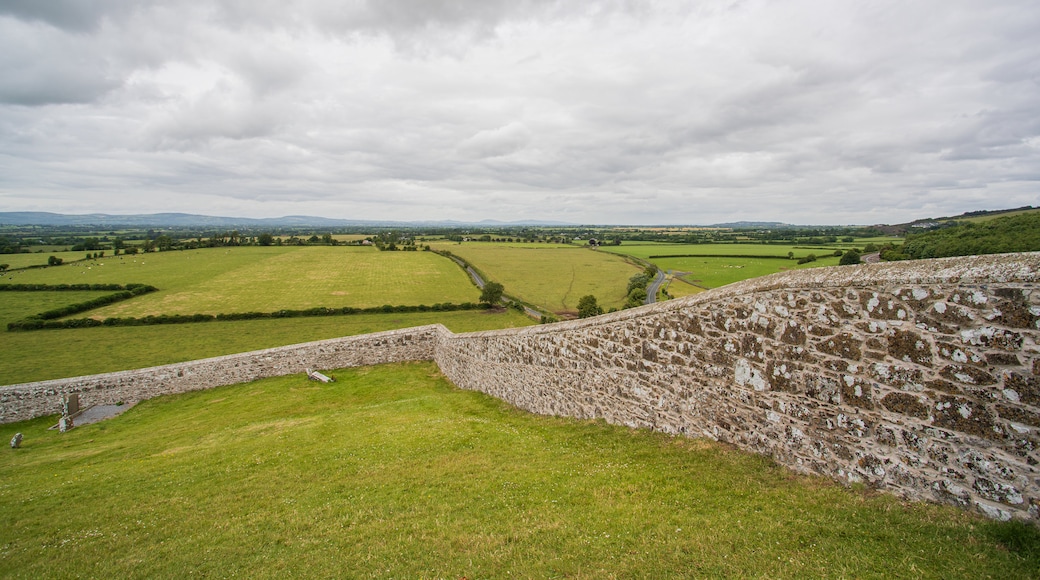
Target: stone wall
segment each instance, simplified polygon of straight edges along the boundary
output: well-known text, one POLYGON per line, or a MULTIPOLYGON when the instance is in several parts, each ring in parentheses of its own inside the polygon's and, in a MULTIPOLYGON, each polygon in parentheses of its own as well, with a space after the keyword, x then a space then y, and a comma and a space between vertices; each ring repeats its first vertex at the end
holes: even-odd
POLYGON ((0 388, 0 421, 7 422, 56 412, 59 393, 80 392, 83 404, 128 401, 297 372, 409 360, 434 360, 458 387, 479 390, 536 413, 603 419, 613 423, 716 439, 767 455, 796 470, 830 476, 845 482, 861 482, 914 499, 929 499, 975 509, 995 518, 1019 517, 1040 521, 1040 295, 1040 254, 1032 253, 792 271, 728 286, 708 293, 585 320, 543 326, 455 335, 440 325, 312 343, 155 368, 0 388))
POLYGON ((306 368, 331 369, 415 360, 433 360, 435 340, 446 331, 443 326, 436 325, 358 336, 354 336, 136 370, 0 387, 0 423, 24 420, 60 412, 60 395, 70 393, 80 393, 80 406, 136 402, 161 395, 198 390, 270 377, 305 372, 306 368))
POLYGON ((767 455, 798 471, 822 474, 847 482, 862 482, 915 499, 929 499, 979 510, 992 517, 1040 519, 1040 358, 1038 354, 1040 253, 966 258, 793 271, 732 285, 712 292, 596 318, 543 327, 460 335, 439 342, 435 356, 442 370, 458 387, 479 390, 536 413, 604 419, 612 423, 716 439, 767 455))

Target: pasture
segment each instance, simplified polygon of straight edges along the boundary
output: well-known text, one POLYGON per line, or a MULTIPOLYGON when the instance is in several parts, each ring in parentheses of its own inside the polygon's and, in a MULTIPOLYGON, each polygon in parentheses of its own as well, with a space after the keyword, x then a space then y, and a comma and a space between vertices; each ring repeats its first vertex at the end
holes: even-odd
MULTIPOLYGON (((455 332, 467 332, 532 325, 535 321, 511 309, 470 311, 372 314, 344 316, 220 321, 191 324, 119 327, 101 327, 23 332, 0 331, 0 352, 4 352, 0 372, 0 385, 11 384, 141 368, 332 338, 440 323, 455 332)), ((9 308, 7 300, 13 298, 19 301, 42 298, 55 307, 77 302, 87 293, 73 292, 0 292, 1 330, 8 323, 39 311, 31 301, 23 304, 25 311, 9 308), (43 294, 56 294, 53 298, 43 294)))
POLYGON ((0 464, 0 576, 11 578, 68 577, 313 577, 406 578, 569 577, 1030 578, 1040 572, 1040 535, 1032 526, 987 521, 949 507, 911 503, 792 473, 762 457, 736 451, 719 444, 586 421, 530 415, 479 393, 454 389, 430 362, 330 371, 338 382, 326 385, 309 382, 301 374, 144 401, 117 418, 62 433, 46 430, 54 418, 3 426, 0 435, 25 434, 22 449, 5 449, 0 464))
MULTIPOLYGON (((634 242, 620 246, 604 246, 600 251, 630 256, 651 262, 666 272, 672 271, 683 280, 702 288, 714 288, 751 278, 768 275, 786 270, 838 265, 840 258, 832 255, 839 244, 823 247, 781 244, 670 244, 634 242), (799 265, 797 260, 810 254, 816 255, 818 260, 799 265), (795 258, 787 259, 788 253, 793 253, 795 258)), ((672 295, 677 297, 692 292, 674 282, 668 287, 677 290, 672 295)))
POLYGON ((90 312, 93 317, 137 317, 166 314, 212 314, 238 312, 271 312, 283 309, 303 309, 317 307, 375 307, 387 304, 394 305, 477 302, 480 292, 456 264, 431 252, 379 252, 373 248, 317 246, 313 247, 271 247, 213 248, 107 257, 53 267, 12 272, 3 281, 10 283, 142 283, 159 287, 159 292, 90 312))
POLYGON ((684 272, 681 277, 692 284, 705 288, 715 288, 740 281, 788 270, 838 265, 840 258, 832 256, 819 258, 817 261, 799 265, 796 260, 786 260, 771 258, 698 257, 678 258, 659 258, 652 260, 657 266, 666 271, 684 272))
POLYGON ((504 285, 506 294, 559 314, 575 314, 580 297, 590 294, 596 296, 599 305, 605 309, 622 307, 625 301, 627 284, 630 277, 641 272, 642 268, 626 261, 623 257, 597 252, 584 247, 567 245, 478 242, 459 243, 439 242, 430 244, 436 249, 449 251, 469 262, 489 278, 504 285))

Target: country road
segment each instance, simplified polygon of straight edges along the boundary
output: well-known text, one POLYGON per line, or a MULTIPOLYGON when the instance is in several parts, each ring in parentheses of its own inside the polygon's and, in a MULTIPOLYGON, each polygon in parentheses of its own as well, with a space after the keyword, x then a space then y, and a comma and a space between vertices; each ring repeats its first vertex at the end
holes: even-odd
MULTIPOLYGON (((471 277, 478 288, 483 289, 485 285, 485 281, 481 277, 473 268, 466 265, 462 260, 450 255, 450 258, 466 271, 471 277)), ((529 316, 536 319, 541 319, 544 313, 524 305, 523 306, 525 313, 529 316)))
POLYGON ((656 298, 661 286, 664 282, 666 277, 664 272, 658 270, 652 282, 648 285, 647 294, 644 304, 651 304, 656 302, 656 298))

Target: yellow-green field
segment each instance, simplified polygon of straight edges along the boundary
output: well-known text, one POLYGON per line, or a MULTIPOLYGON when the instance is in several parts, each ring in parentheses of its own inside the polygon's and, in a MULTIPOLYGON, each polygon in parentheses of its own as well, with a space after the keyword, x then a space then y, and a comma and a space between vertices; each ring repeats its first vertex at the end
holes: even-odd
POLYGON ((503 284, 507 294, 559 314, 574 314, 581 296, 595 295, 599 305, 605 309, 622 307, 625 301, 627 284, 630 277, 641 272, 642 268, 627 261, 622 257, 577 246, 542 244, 514 244, 481 242, 461 243, 439 242, 430 245, 436 249, 446 250, 468 261, 492 280, 503 284))
POLYGON ((54 267, 11 272, 3 282, 59 284, 88 283, 140 283, 153 285, 161 291, 90 312, 93 317, 137 317, 166 314, 205 314, 259 312, 320 307, 375 307, 387 304, 396 305, 478 302, 479 291, 455 263, 431 252, 380 252, 373 248, 351 247, 277 247, 271 246, 198 249, 102 258, 54 267))

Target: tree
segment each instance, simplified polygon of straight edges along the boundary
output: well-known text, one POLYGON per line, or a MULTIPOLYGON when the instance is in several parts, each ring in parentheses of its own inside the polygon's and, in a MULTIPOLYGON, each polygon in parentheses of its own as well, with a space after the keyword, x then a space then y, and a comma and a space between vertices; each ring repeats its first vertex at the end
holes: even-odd
POLYGON ((504 290, 504 288, 502 284, 495 282, 486 282, 480 296, 479 301, 491 305, 495 305, 501 300, 504 290))
POLYGON ((602 308, 598 305, 596 297, 593 295, 586 295, 579 300, 578 305, 579 318, 586 318, 599 315, 603 313, 602 308))
POLYGON ((63 263, 62 259, 52 255, 53 256, 49 256, 48 261, 48 265, 54 266, 59 265, 63 263))
POLYGON ((272 234, 266 232, 261 234, 258 238, 258 242, 260 246, 271 246, 273 243, 273 238, 272 234))
POLYGON ((852 265, 861 263, 861 255, 855 249, 851 249, 844 253, 839 261, 839 265, 852 265))

